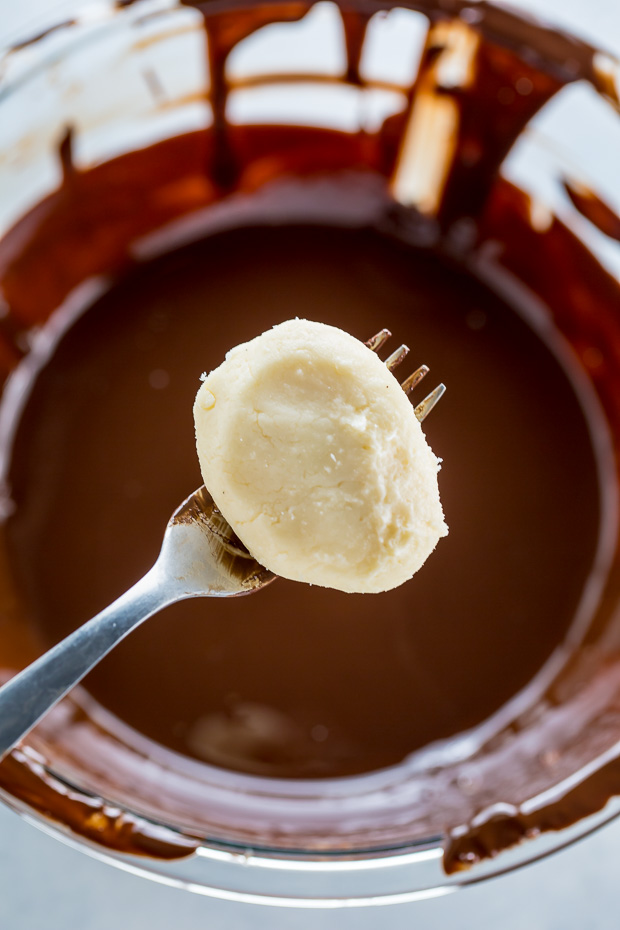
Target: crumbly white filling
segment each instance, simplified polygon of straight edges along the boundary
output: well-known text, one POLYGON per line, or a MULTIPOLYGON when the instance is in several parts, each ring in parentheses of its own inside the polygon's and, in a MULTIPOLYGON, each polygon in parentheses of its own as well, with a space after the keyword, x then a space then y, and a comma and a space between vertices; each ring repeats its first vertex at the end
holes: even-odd
POLYGON ((427 443, 410 401, 380 359, 357 339, 334 327, 298 319, 288 321, 229 352, 223 364, 206 377, 197 393, 194 409, 198 453, 203 479, 220 510, 253 556, 263 565, 282 577, 351 592, 378 592, 399 586, 419 569, 446 530, 437 484, 439 463, 427 443))

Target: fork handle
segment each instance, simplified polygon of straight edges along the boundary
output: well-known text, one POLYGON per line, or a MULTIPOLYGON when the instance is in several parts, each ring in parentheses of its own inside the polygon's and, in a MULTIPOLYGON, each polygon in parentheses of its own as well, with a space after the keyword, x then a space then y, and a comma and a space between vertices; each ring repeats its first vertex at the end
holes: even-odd
POLYGON ((57 644, 0 688, 0 760, 35 726, 37 722, 69 692, 111 649, 144 620, 179 598, 179 591, 170 591, 170 586, 161 584, 156 565, 118 599, 57 644))

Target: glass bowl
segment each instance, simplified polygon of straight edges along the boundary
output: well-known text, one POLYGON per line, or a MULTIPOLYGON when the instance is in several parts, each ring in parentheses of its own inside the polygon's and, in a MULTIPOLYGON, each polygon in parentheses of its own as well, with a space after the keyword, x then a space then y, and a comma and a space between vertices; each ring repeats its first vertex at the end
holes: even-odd
MULTIPOLYGON (((109 741, 108 762, 116 774, 115 785, 90 758, 88 742, 76 747, 68 736, 88 720, 106 734, 107 713, 79 689, 0 768, 1 794, 6 803, 47 832, 125 870, 206 895, 271 905, 319 908, 397 903, 445 894, 544 857, 616 817, 620 803, 601 794, 600 810, 584 810, 560 832, 549 830, 468 869, 447 874, 442 866, 445 838, 434 822, 410 828, 407 819, 421 791, 440 793, 449 782, 450 760, 414 757, 404 778, 402 768, 319 782, 255 778, 180 759, 129 729, 109 741), (192 817, 191 798, 208 791, 215 813, 207 821, 192 817), (275 840, 269 825, 274 816, 292 825, 285 840, 275 840), (164 811, 155 796, 163 778, 174 799, 164 811), (139 791, 130 779, 137 758, 142 766, 139 791), (108 837, 129 837, 124 847, 108 837)), ((443 81, 466 96, 468 83, 458 57, 483 27, 499 55, 512 54, 535 65, 559 86, 544 105, 527 108, 533 85, 523 80, 509 93, 523 96, 523 131, 501 158, 500 176, 528 193, 533 247, 558 218, 615 280, 620 276, 620 236, 613 217, 620 208, 620 191, 615 154, 620 144, 617 60, 553 29, 529 32, 524 20, 504 9, 454 1, 405 3, 393 8, 357 0, 341 12, 334 3, 250 5, 256 17, 252 34, 239 36, 225 68, 232 86, 225 115, 233 125, 315 126, 371 137, 405 109, 431 27, 460 50, 443 81), (370 19, 354 73, 343 40, 343 19, 370 19), (270 22, 274 8, 289 11, 276 26, 270 22)), ((105 204, 95 222, 114 231, 114 241, 98 265, 85 263, 78 280, 52 275, 17 308, 10 299, 11 271, 45 219, 45 202, 72 170, 84 171, 178 135, 208 133, 218 121, 217 97, 202 11, 165 0, 140 0, 131 4, 100 3, 1 58, 0 269, 8 308, 2 319, 5 408, 19 406, 20 379, 12 344, 27 358, 100 292, 126 246, 137 259, 155 255, 163 245, 157 229, 174 226, 179 243, 192 240, 196 215, 214 230, 225 228, 231 217, 181 174, 187 167, 162 164, 160 175, 145 179, 143 196, 160 195, 158 228, 141 228, 140 202, 105 204)), ((561 294, 569 310, 552 307, 556 324, 584 364, 584 401, 603 422, 606 497, 595 573, 588 582, 570 635, 589 643, 591 651, 613 670, 614 634, 613 609, 618 597, 617 498, 613 447, 620 428, 615 391, 620 362, 607 380, 597 377, 616 329, 592 326, 587 344, 571 331, 571 312, 580 295, 561 294)), ((615 760, 620 732, 614 713, 615 685, 597 699, 601 678, 582 667, 567 670, 561 649, 541 671, 535 687, 557 680, 571 693, 592 693, 573 756, 550 747, 546 759, 536 758, 536 779, 523 787, 520 810, 535 810, 615 760)), ((523 779, 534 763, 527 755, 527 730, 537 722, 529 689, 457 744, 456 754, 491 746, 508 719, 524 742, 523 779)), ((539 327, 554 296, 540 292, 526 259, 494 252, 492 235, 478 253, 479 273, 499 287, 502 273, 512 270, 531 291, 531 323, 539 327)), ((430 147, 431 159, 400 175, 399 201, 431 216, 436 209, 438 150, 430 147)), ((25 635, 17 642, 14 628, 20 621, 8 597, 0 624, 0 664, 6 676, 28 660, 34 648, 25 635)), ((243 2, 213 0, 203 8, 208 23, 235 32, 243 2)), ((497 814, 511 816, 492 795, 483 806, 480 786, 462 780, 457 787, 464 814, 499 804, 497 814)), ((257 157, 247 170, 247 189, 259 190, 278 169, 257 157)), ((1 463, 5 476, 15 412, 0 415, 1 463)), ((451 241, 457 251, 472 238, 472 226, 462 218, 451 227, 451 241)), ((256 201, 239 205, 234 221, 253 222, 256 201)), ((352 197, 351 222, 360 222, 360 209, 352 197)))

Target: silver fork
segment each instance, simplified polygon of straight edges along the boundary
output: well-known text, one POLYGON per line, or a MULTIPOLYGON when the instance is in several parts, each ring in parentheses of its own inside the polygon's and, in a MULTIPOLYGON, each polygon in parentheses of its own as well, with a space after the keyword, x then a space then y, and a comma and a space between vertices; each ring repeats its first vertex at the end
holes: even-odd
MULTIPOLYGON (((153 567, 131 588, 111 604, 7 682, 0 690, 0 760, 119 642, 146 619, 174 602, 196 596, 227 597, 253 593, 271 583, 276 576, 261 566, 244 547, 215 505, 204 485, 187 498, 174 513, 167 524, 160 553, 153 567)), ((415 407, 415 416, 422 422, 445 391, 445 386, 441 383, 415 407)), ((409 395, 429 371, 423 364, 401 383, 403 389, 409 395)), ((402 362, 410 349, 403 344, 384 361, 390 371, 402 362)), ((392 334, 384 328, 365 344, 372 350, 377 352, 392 334)))

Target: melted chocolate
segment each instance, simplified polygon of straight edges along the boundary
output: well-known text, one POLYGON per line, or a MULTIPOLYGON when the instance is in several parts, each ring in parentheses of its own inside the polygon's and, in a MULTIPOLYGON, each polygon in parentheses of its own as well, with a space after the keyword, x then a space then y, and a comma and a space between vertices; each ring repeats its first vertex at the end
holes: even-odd
MULTIPOLYGON (((341 326, 363 339, 386 324, 450 391, 427 425, 431 445, 446 463, 439 480, 450 532, 421 572, 396 592, 356 597, 279 581, 251 599, 183 602, 155 617, 117 648, 30 738, 43 759, 73 783, 191 834, 257 845, 369 848, 441 834, 452 836, 445 867, 453 871, 537 831, 557 828, 599 808, 620 786, 616 762, 532 814, 523 805, 618 741, 616 632, 610 622, 619 582, 614 562, 603 598, 601 541, 613 492, 606 442, 620 431, 618 287, 577 239, 557 221, 542 233, 531 229, 527 197, 497 176, 497 168, 525 123, 555 91, 579 75, 597 81, 589 47, 480 4, 475 80, 467 92, 434 86, 455 100, 459 115, 455 155, 434 217, 394 203, 387 182, 399 164, 400 141, 419 86, 433 84, 439 47, 432 29, 406 112, 389 118, 376 134, 349 134, 299 127, 227 125, 225 63, 236 43, 267 22, 302 18, 307 3, 275 4, 247 10, 206 11, 215 123, 210 131, 182 136, 80 172, 73 165, 69 132, 60 147, 64 183, 0 242, 0 277, 11 315, 2 321, 0 364, 8 374, 21 359, 24 331, 45 321, 79 283, 106 273, 109 285, 66 319, 51 356, 30 367, 7 474, 13 509, 3 528, 1 663, 7 674, 78 625, 133 583, 154 562, 168 515, 200 481, 190 411, 201 370, 218 365, 228 348, 295 314, 341 326), (220 233, 211 230, 209 207, 232 191, 245 193, 248 212, 220 233), (364 796, 364 774, 379 772, 387 791, 375 806, 344 811, 337 798, 364 796), (274 779, 309 779, 303 800, 274 779), (486 258, 489 241, 502 244, 501 263, 486 258), (545 304, 531 326, 530 292, 545 304), (457 234, 465 219, 474 229, 465 247, 457 234)), ((130 814, 121 829, 74 793, 70 798, 48 772, 17 752, 0 767, 0 782, 10 793, 104 844, 166 857, 191 853, 193 840, 159 839, 130 814)), ((349 83, 359 83, 359 59, 372 3, 362 12, 344 8, 349 83)), ((618 217, 591 193, 568 187, 574 206, 607 234, 617 238, 618 217)))
MULTIPOLYGON (((553 356, 518 316, 463 272, 367 230, 288 226, 239 230, 207 239, 141 267, 108 291, 68 332, 35 382, 14 445, 10 481, 16 512, 7 525, 9 544, 21 569, 33 616, 51 645, 131 585, 155 561, 167 517, 188 490, 200 484, 190 408, 201 370, 217 366, 230 342, 230 317, 241 342, 294 313, 344 327, 362 338, 387 324, 403 340, 420 347, 451 385, 451 399, 427 427, 433 445, 447 463, 440 486, 452 531, 420 574, 395 592, 375 597, 349 596, 283 581, 249 600, 185 602, 167 610, 120 645, 89 678, 85 686, 105 706, 141 732, 173 749, 247 772, 280 776, 344 776, 392 765, 433 740, 448 738, 485 720, 530 681, 568 631, 597 546, 598 482, 587 427, 577 397, 553 356), (576 484, 582 490, 571 511, 564 505, 576 484), (515 388, 525 358, 529 375, 515 388), (89 513, 88 545, 84 545, 84 513, 89 513)), ((324 192, 331 199, 338 196, 337 186, 324 192)))

